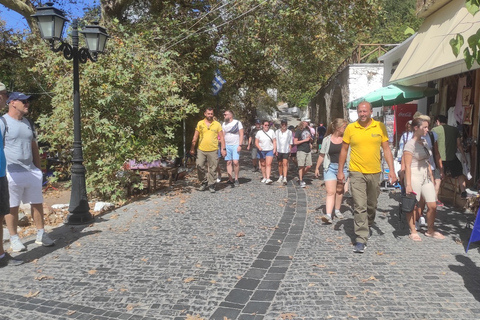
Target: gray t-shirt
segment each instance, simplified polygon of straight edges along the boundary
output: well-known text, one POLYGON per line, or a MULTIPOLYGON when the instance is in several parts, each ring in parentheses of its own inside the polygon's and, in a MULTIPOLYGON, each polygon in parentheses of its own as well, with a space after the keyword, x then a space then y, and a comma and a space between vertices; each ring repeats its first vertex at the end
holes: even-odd
POLYGON ((8 132, 5 132, 5 126, 2 120, 0 123, 0 129, 2 134, 5 133, 5 144, 4 149, 7 162, 7 172, 23 172, 35 170, 36 168, 33 162, 32 146, 32 142, 35 138, 30 122, 24 118, 17 120, 11 117, 7 114, 3 115, 3 116, 7 123, 8 128, 8 132))

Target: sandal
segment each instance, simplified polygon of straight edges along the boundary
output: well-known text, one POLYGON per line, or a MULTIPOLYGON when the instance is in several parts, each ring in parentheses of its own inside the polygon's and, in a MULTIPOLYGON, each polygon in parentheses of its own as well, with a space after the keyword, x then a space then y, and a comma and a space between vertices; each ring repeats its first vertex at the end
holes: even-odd
POLYGON ((440 233, 436 231, 432 234, 431 234, 427 232, 425 232, 425 236, 428 237, 430 237, 436 239, 441 240, 445 239, 445 236, 440 233))
POLYGON ((422 241, 422 240, 418 233, 413 233, 415 234, 411 234, 410 233, 409 238, 412 240, 416 242, 418 242, 422 241))

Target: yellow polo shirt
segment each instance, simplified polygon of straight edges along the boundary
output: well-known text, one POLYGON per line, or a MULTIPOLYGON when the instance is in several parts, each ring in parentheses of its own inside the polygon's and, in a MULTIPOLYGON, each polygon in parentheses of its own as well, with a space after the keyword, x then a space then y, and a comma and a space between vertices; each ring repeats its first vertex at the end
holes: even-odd
POLYGON ((219 141, 218 138, 218 134, 222 131, 222 127, 219 122, 214 120, 208 127, 204 120, 198 122, 195 130, 199 132, 199 136, 198 149, 205 152, 216 151, 218 150, 218 145, 219 141))
POLYGON ((348 125, 344 133, 343 140, 346 143, 350 144, 351 150, 349 170, 366 174, 372 174, 381 172, 381 163, 380 148, 382 142, 388 141, 388 137, 385 125, 378 121, 372 119, 371 124, 366 128, 360 125, 357 121, 348 125))

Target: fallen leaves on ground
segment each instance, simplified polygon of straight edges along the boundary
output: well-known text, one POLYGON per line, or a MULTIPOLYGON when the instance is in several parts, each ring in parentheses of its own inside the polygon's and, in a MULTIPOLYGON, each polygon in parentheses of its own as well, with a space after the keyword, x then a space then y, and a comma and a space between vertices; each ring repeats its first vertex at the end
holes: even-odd
POLYGON ((291 320, 295 318, 296 316, 297 318, 297 314, 293 313, 283 313, 281 314, 280 315, 281 319, 284 320, 288 319, 291 320))
POLYGON ((182 282, 186 283, 189 283, 196 280, 196 279, 192 277, 189 277, 183 280, 185 281, 182 282))
POLYGON ((244 237, 245 235, 245 233, 241 231, 237 233, 236 236, 237 237, 244 237))
POLYGON ((367 279, 361 279, 361 281, 365 283, 365 282, 370 281, 378 281, 378 279, 373 276, 371 276, 367 279))
POLYGON ((24 296, 24 297, 29 298, 37 296, 40 292, 41 291, 37 291, 33 292, 31 291, 25 295, 24 296))
POLYGON ((97 270, 93 269, 91 270, 90 271, 89 269, 88 274, 93 275, 97 273, 97 270))

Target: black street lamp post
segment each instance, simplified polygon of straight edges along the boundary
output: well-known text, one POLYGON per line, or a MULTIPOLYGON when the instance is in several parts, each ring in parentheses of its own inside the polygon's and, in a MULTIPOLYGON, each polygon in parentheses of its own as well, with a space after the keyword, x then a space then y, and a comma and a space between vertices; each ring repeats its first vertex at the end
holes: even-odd
POLYGON ((89 60, 96 63, 98 53, 103 53, 108 36, 105 29, 96 25, 86 26, 82 32, 85 36, 88 48, 79 48, 78 20, 74 19, 72 23, 72 45, 62 40, 62 35, 65 22, 68 21, 65 17, 64 12, 53 7, 53 3, 48 2, 44 7, 37 8, 37 14, 31 15, 37 19, 42 38, 49 41, 51 50, 55 52, 61 51, 66 59, 73 61, 73 88, 74 128, 73 156, 72 160, 71 177, 72 182, 71 195, 68 214, 65 221, 66 224, 86 224, 93 221, 93 217, 90 212, 86 190, 85 174, 86 170, 83 164, 83 158, 81 134, 81 120, 80 105, 79 82, 79 62, 85 63, 89 60), (55 48, 54 43, 56 39, 61 42, 59 47, 55 48))

